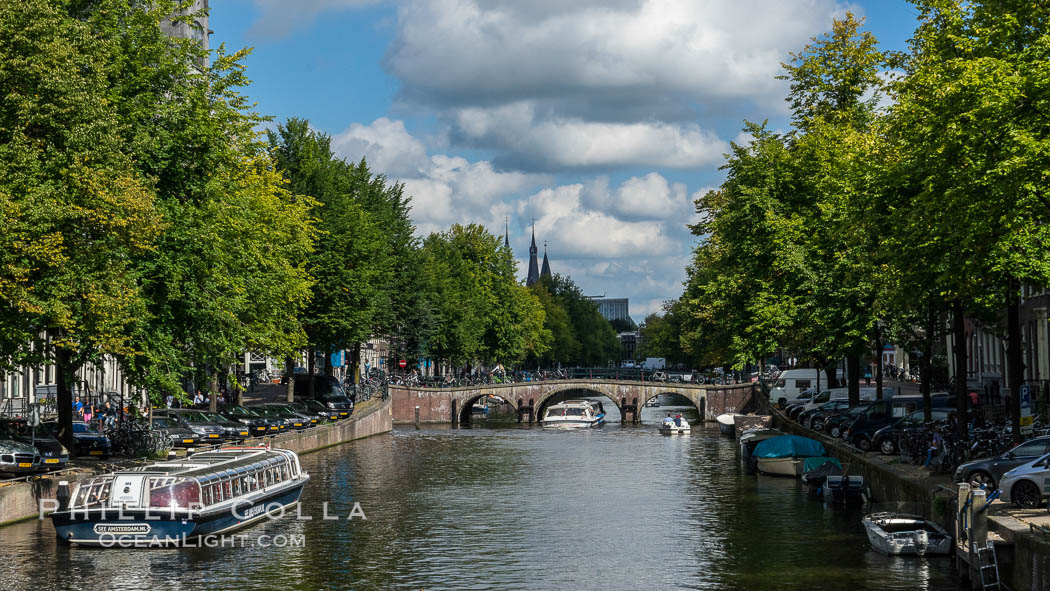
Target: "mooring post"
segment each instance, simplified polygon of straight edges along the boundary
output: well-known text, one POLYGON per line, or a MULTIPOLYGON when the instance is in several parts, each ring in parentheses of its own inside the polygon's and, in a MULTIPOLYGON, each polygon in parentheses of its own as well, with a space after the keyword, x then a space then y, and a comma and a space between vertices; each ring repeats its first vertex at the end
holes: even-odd
POLYGON ((417 404, 415 407, 415 429, 418 430, 420 429, 420 408, 417 404))
POLYGON ((626 425, 627 402, 626 397, 621 397, 620 403, 621 417, 621 425, 626 425))
POLYGON ((457 400, 453 399, 451 402, 451 424, 454 426, 458 426, 459 422, 459 418, 457 410, 457 400))
POLYGON ((987 525, 987 512, 983 510, 987 499, 987 490, 981 489, 972 491, 973 499, 972 504, 973 510, 972 533, 974 551, 975 550, 986 547, 987 543, 988 530, 987 525))
POLYGON ((632 424, 638 424, 640 421, 639 414, 639 410, 638 399, 636 396, 633 400, 632 424))
MULTIPOLYGON (((954 543, 958 544, 965 532, 966 525, 965 523, 967 514, 966 507, 966 503, 970 493, 970 485, 967 483, 963 483, 958 486, 957 493, 957 500, 954 518, 955 524, 955 530, 954 543)), ((969 553, 964 560, 956 551, 956 568, 959 573, 965 573, 968 575, 969 571, 964 569, 963 561, 967 562, 965 569, 969 569, 969 553)))
POLYGON ((519 398, 518 402, 517 415, 517 421, 519 424, 523 422, 523 400, 519 398))

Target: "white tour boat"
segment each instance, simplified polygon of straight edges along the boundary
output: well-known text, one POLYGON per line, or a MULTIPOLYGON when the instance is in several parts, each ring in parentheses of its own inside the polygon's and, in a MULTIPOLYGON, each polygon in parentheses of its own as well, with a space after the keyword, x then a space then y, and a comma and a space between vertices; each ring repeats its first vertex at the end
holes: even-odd
POLYGON ((579 428, 597 427, 604 423, 605 414, 600 402, 587 400, 569 400, 548 406, 540 423, 546 427, 579 428))

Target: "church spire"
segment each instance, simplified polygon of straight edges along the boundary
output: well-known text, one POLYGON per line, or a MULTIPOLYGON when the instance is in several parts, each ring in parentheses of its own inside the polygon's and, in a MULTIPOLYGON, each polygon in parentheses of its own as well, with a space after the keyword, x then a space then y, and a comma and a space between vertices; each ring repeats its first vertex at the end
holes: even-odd
POLYGON ((548 259, 547 254, 547 241, 544 241, 544 253, 541 271, 539 276, 542 278, 549 278, 552 276, 548 259))
POLYGON ((504 247, 509 249, 509 216, 505 218, 505 234, 504 247))
POLYGON ((539 281, 540 277, 539 268, 537 257, 538 251, 535 238, 535 221, 533 218, 532 237, 531 245, 529 251, 530 256, 528 273, 526 281, 526 285, 529 286, 539 281))

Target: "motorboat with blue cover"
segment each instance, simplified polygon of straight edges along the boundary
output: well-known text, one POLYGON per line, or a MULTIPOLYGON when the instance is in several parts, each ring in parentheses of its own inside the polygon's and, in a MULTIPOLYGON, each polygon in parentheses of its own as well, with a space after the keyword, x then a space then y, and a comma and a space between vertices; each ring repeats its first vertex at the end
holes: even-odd
POLYGON ((198 453, 181 460, 156 463, 131 470, 119 471, 86 479, 76 484, 71 492, 60 484, 58 497, 59 507, 51 516, 58 538, 63 542, 104 547, 139 547, 180 545, 203 536, 223 534, 247 526, 273 514, 283 515, 284 511, 297 503, 309 476, 301 467, 297 455, 292 451, 262 447, 225 447, 198 453))
POLYGON ((782 435, 761 441, 756 445, 752 455, 757 459, 757 470, 765 474, 798 477, 802 474, 805 458, 826 456, 824 445, 818 441, 808 438, 795 435, 782 435))

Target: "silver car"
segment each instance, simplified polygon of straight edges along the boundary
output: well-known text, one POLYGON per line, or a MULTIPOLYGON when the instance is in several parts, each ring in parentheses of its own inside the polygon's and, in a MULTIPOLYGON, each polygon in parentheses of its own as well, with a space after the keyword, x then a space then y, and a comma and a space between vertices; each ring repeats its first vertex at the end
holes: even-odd
POLYGON ((1044 497, 1050 496, 1050 453, 1037 459, 1021 465, 1005 473, 999 482, 1000 499, 1005 502, 1012 502, 1019 507, 1028 508, 1038 508, 1044 497))
POLYGON ((37 449, 30 444, 9 439, 1 439, 0 444, 0 472, 19 474, 36 472, 41 469, 42 459, 37 449))

